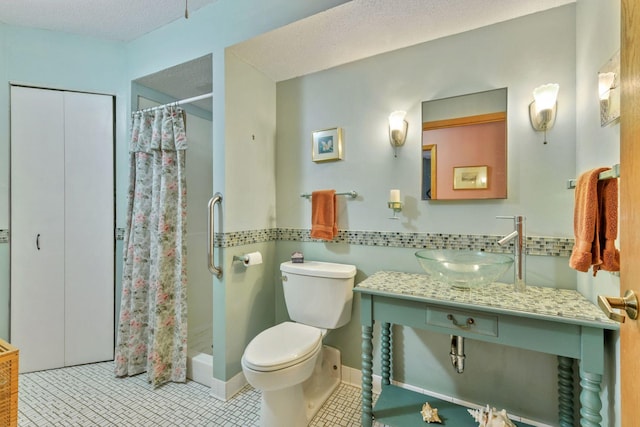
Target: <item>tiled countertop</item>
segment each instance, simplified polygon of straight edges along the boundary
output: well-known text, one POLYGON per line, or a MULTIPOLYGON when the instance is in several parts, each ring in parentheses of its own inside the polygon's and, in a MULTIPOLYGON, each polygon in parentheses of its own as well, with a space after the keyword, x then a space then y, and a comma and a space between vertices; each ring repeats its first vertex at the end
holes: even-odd
POLYGON ((366 293, 411 299, 425 300, 427 302, 452 306, 544 319, 566 323, 578 324, 606 329, 619 329, 618 323, 608 319, 604 313, 577 291, 533 286, 527 286, 526 292, 516 293, 512 285, 498 282, 483 287, 467 290, 457 289, 432 279, 428 275, 386 271, 381 271, 372 275, 357 285, 354 291, 366 293))

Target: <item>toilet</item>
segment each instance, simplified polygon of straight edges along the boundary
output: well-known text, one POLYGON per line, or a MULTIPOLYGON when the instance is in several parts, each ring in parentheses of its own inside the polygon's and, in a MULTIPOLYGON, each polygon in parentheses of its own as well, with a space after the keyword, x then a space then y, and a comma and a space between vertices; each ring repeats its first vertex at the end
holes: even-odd
POLYGON ((323 345, 322 341, 327 332, 345 325, 351 318, 354 279, 357 267, 351 265, 312 261, 301 263, 284 262, 280 265, 286 307, 291 321, 285 321, 258 334, 247 346, 241 360, 243 372, 249 384, 261 392, 260 427, 306 427, 319 408, 340 382, 340 359, 339 350, 323 345))

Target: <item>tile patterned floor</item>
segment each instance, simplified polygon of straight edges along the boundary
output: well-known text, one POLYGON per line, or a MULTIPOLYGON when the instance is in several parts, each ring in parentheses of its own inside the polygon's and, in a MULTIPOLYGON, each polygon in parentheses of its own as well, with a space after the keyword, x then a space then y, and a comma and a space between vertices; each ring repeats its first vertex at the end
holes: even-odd
MULTIPOLYGON (((144 375, 128 378, 115 378, 113 374, 113 361, 95 364, 23 374, 19 377, 19 427, 64 427, 107 426, 130 427, 201 427, 235 426, 252 427, 258 424, 260 393, 249 386, 228 402, 221 402, 209 396, 209 388, 191 381, 184 384, 169 383, 155 390, 148 384, 144 375)), ((360 389, 342 384, 332 395, 311 422, 311 427, 351 427, 360 425, 360 389)))

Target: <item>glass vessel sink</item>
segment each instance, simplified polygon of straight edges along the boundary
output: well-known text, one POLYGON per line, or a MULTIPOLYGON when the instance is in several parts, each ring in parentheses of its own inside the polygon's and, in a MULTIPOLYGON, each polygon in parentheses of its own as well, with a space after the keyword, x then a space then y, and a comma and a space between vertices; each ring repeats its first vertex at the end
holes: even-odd
POLYGON ((476 251, 446 250, 424 250, 416 251, 415 255, 423 269, 434 279, 456 287, 464 289, 478 287, 494 282, 512 266, 513 262, 512 256, 476 251))

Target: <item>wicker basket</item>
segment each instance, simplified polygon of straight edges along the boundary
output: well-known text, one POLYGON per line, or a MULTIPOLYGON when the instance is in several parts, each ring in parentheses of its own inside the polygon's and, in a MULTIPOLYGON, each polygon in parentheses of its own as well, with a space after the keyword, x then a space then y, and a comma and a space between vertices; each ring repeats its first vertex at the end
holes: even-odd
POLYGON ((16 427, 18 419, 18 357, 19 353, 18 349, 0 339, 0 426, 16 427))

